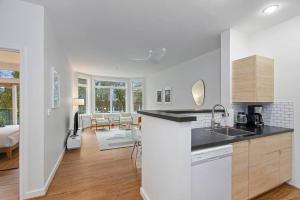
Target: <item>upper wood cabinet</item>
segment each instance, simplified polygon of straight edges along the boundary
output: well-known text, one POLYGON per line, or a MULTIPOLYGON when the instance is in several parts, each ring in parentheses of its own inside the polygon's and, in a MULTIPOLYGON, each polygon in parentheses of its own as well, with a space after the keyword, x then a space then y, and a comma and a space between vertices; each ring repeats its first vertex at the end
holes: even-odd
POLYGON ((232 89, 232 102, 274 102, 274 60, 272 59, 256 55, 248 57, 234 61, 233 60, 232 89))

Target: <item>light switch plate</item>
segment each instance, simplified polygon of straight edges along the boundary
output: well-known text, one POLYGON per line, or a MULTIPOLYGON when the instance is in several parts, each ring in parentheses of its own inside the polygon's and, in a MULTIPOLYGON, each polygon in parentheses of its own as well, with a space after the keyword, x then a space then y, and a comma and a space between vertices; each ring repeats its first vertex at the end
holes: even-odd
POLYGON ((50 116, 51 114, 52 109, 49 108, 47 111, 47 115, 50 116))

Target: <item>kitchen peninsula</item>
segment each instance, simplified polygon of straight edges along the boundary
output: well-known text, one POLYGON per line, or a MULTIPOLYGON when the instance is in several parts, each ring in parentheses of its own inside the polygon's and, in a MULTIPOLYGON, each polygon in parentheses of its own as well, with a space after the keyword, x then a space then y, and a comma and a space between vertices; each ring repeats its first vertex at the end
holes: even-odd
MULTIPOLYGON (((232 172, 230 168, 230 173, 232 180, 232 185, 229 189, 233 200, 236 192, 235 164, 240 162, 251 161, 252 158, 247 157, 236 162, 236 156, 239 151, 237 146, 242 144, 247 151, 247 155, 254 156, 258 153, 253 151, 253 145, 262 150, 261 155, 270 151, 278 152, 278 154, 273 154, 274 161, 271 165, 275 166, 274 171, 274 177, 271 183, 264 184, 261 180, 255 177, 247 177, 247 182, 237 184, 244 185, 252 191, 245 190, 246 199, 256 196, 269 189, 277 186, 291 178, 291 157, 290 153, 292 136, 293 129, 265 126, 263 128, 248 130, 250 129, 242 129, 230 128, 229 133, 237 134, 236 136, 221 134, 216 130, 212 129, 207 126, 195 127, 195 124, 207 125, 211 120, 212 110, 179 110, 155 111, 138 111, 142 118, 142 146, 143 150, 142 159, 142 179, 141 194, 145 200, 163 200, 167 199, 180 200, 192 199, 192 155, 195 151, 208 148, 233 144, 232 172), (281 169, 279 165, 281 158, 279 154, 285 152, 285 165, 286 175, 279 174, 281 169), (260 188, 252 187, 254 179, 258 183, 260 188), (278 162, 278 178, 277 173, 277 160, 278 162), (199 121, 207 121, 203 123, 199 121)), ((216 110, 216 119, 221 120, 224 110, 216 110)), ((245 168, 254 174, 256 169, 247 165, 245 168)), ((256 163, 259 164, 260 159, 256 159, 256 163)), ((214 188, 208 188, 212 193, 214 188)), ((232 114, 227 118, 233 118, 232 114)))

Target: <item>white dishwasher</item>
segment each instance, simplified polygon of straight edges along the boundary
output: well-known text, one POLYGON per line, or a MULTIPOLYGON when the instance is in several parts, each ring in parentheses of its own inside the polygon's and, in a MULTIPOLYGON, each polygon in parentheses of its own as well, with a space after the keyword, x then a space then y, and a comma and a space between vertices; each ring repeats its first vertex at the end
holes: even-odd
POLYGON ((222 146, 200 150, 192 152, 192 186, 192 200, 231 200, 231 176, 232 168, 231 170, 232 162, 232 145, 225 145, 222 146))

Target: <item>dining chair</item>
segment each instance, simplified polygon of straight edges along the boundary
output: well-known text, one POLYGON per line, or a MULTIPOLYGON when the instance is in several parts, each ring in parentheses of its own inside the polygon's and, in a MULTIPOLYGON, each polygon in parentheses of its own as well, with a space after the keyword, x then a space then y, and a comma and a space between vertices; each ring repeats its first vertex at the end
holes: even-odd
POLYGON ((134 143, 131 155, 131 159, 133 159, 134 151, 136 151, 135 158, 135 166, 137 163, 138 154, 142 155, 142 142, 141 131, 138 127, 134 127, 132 130, 132 135, 134 143))

